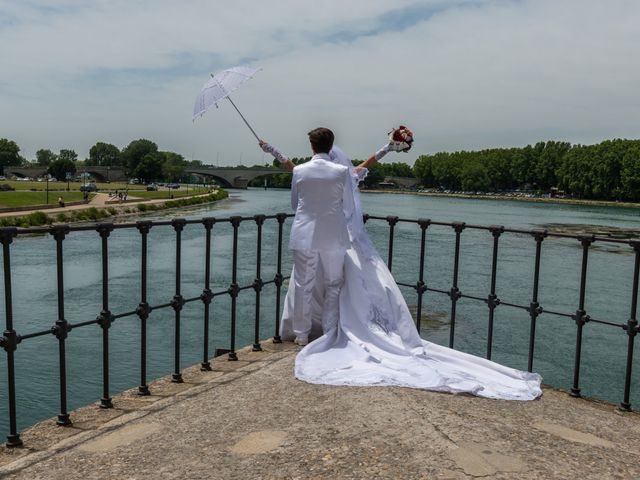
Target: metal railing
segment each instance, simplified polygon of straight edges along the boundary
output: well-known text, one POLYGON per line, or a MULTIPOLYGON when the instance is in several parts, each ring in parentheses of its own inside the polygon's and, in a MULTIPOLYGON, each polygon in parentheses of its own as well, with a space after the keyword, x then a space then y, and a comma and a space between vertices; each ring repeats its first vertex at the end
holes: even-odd
POLYGON ((462 222, 441 222, 428 219, 405 219, 394 216, 385 217, 365 215, 363 220, 383 220, 389 224, 388 256, 387 265, 392 270, 394 231, 396 225, 400 222, 417 225, 421 230, 419 278, 415 284, 396 282, 402 286, 412 288, 417 292, 418 297, 416 321, 419 331, 422 312, 423 297, 426 292, 434 292, 446 295, 450 298, 450 320, 449 347, 454 348, 457 302, 464 298, 485 303, 488 308, 488 327, 486 358, 491 360, 492 350, 494 314, 497 306, 505 306, 527 311, 530 318, 530 327, 528 353, 528 372, 533 370, 537 318, 544 314, 572 319, 576 325, 576 336, 573 381, 569 394, 574 397, 581 397, 581 389, 579 385, 582 350, 583 328, 589 322, 618 328, 628 336, 623 399, 619 406, 621 410, 631 411, 630 399, 631 379, 635 337, 640 329, 636 318, 640 267, 640 239, 624 240, 607 238, 589 234, 574 235, 550 232, 544 229, 527 230, 506 228, 498 225, 487 226, 473 225, 462 222), (617 323, 592 317, 585 311, 585 296, 587 281, 587 271, 590 248, 595 241, 629 246, 634 255, 633 277, 629 316, 626 323, 617 323), (542 248, 542 243, 546 237, 552 237, 578 240, 582 248, 581 270, 578 303, 575 312, 559 312, 543 308, 538 299, 542 248), (496 293, 496 283, 499 241, 504 233, 528 235, 535 241, 535 259, 531 298, 528 305, 522 305, 501 300, 496 293), (461 235, 465 229, 470 229, 490 232, 493 237, 490 290, 486 297, 465 294, 460 291, 458 283, 461 235), (427 229, 431 226, 442 226, 451 228, 455 233, 455 240, 452 283, 449 290, 428 287, 424 280, 424 268, 426 237, 427 229))
POLYGON ((231 324, 229 349, 218 349, 217 354, 227 353, 229 360, 236 360, 236 331, 237 299, 241 291, 252 289, 255 293, 255 332, 253 350, 260 351, 260 299, 262 288, 267 285, 274 284, 276 297, 274 342, 281 342, 279 331, 280 307, 283 281, 290 277, 282 275, 283 227, 286 220, 291 214, 280 213, 275 215, 235 216, 224 218, 207 217, 200 220, 188 220, 177 218, 170 221, 139 221, 134 223, 85 225, 79 226, 57 225, 49 227, 21 228, 0 228, 0 241, 3 251, 5 307, 5 329, 0 340, 0 345, 7 354, 7 376, 9 412, 9 431, 6 444, 9 448, 23 445, 17 425, 16 385, 14 355, 20 343, 33 338, 52 335, 58 340, 59 367, 60 412, 57 416, 57 424, 61 426, 71 425, 71 420, 67 407, 66 339, 72 330, 97 324, 102 330, 102 395, 99 406, 104 409, 113 408, 109 384, 109 330, 114 321, 137 316, 140 321, 140 382, 138 388, 138 395, 150 395, 147 379, 147 320, 153 311, 169 308, 174 309, 174 368, 171 382, 182 383, 180 356, 181 310, 189 303, 200 302, 204 305, 203 326, 203 348, 201 370, 211 371, 209 347, 209 325, 213 298, 220 296, 229 296, 231 300, 230 326, 231 324), (51 235, 56 244, 57 298, 57 320, 52 328, 19 335, 14 328, 13 313, 11 257, 11 245, 15 236, 42 233, 51 235), (72 324, 65 319, 63 257, 63 245, 66 237, 73 232, 97 231, 101 242, 102 276, 102 308, 95 319, 72 324), (119 313, 111 312, 109 304, 109 237, 112 231, 122 229, 137 229, 141 239, 141 274, 140 301, 135 309, 119 313), (147 279, 148 235, 151 229, 159 227, 172 227, 175 232, 175 292, 170 302, 150 306, 147 299, 147 279), (185 299, 181 292, 182 232, 187 225, 200 225, 204 228, 205 242, 205 264, 204 287, 200 295, 185 299), (231 282, 228 288, 215 292, 211 290, 211 241, 214 224, 230 223, 233 231, 231 282), (238 233, 241 222, 253 222, 257 226, 256 247, 256 275, 252 284, 238 285, 238 233), (262 228, 266 220, 276 220, 278 225, 276 274, 272 280, 264 280, 261 276, 262 252, 262 228))
MULTIPOLYGON (((72 424, 67 407, 67 381, 65 341, 72 330, 96 324, 102 329, 102 395, 99 406, 104 409, 113 408, 109 385, 109 328, 115 320, 137 316, 140 322, 140 377, 138 395, 147 395, 151 393, 147 384, 147 320, 153 311, 169 308, 174 310, 174 367, 171 381, 181 384, 180 342, 181 310, 189 303, 200 302, 204 305, 203 324, 203 346, 201 370, 210 371, 209 335, 212 301, 218 296, 227 296, 231 299, 229 348, 216 353, 227 353, 229 360, 236 360, 236 331, 237 299, 242 291, 251 290, 255 291, 255 310, 253 351, 260 351, 261 294, 263 287, 272 284, 275 288, 275 322, 274 342, 280 342, 279 325, 282 288, 286 276, 282 274, 283 226, 290 214, 280 213, 275 215, 235 216, 224 218, 209 217, 197 220, 143 221, 119 224, 106 223, 74 226, 60 225, 30 228, 0 228, 0 240, 3 250, 5 313, 6 324, 0 343, 7 356, 7 386, 9 409, 9 432, 6 445, 10 447, 22 446, 16 419, 16 390, 14 354, 20 343, 33 338, 52 335, 58 340, 60 412, 57 416, 57 424, 63 426, 72 424), (14 328, 12 295, 11 245, 15 237, 28 234, 50 234, 56 245, 57 297, 57 321, 50 329, 19 335, 14 328), (63 258, 64 240, 68 235, 80 231, 96 231, 101 242, 102 278, 102 308, 95 319, 72 324, 65 320, 63 258), (109 237, 112 231, 121 229, 138 230, 141 242, 140 267, 140 300, 136 308, 120 313, 111 313, 109 302, 109 237), (172 227, 175 233, 175 290, 171 300, 157 305, 149 305, 147 295, 148 233, 156 227, 172 227), (205 267, 202 294, 187 299, 181 294, 182 232, 187 225, 201 225, 205 236, 205 267), (211 290, 211 245, 213 226, 221 223, 230 223, 232 230, 231 281, 228 288, 215 292, 211 290), (252 222, 257 226, 256 243, 256 274, 252 284, 238 285, 238 234, 242 222, 252 222), (261 270, 263 255, 262 227, 267 220, 277 221, 276 272, 272 280, 263 280, 261 270)), ((439 222, 426 219, 405 219, 394 216, 384 217, 365 215, 365 221, 378 220, 386 221, 389 227, 387 263, 391 271, 393 264, 395 226, 399 223, 414 224, 420 229, 419 279, 413 284, 398 282, 401 286, 413 288, 417 294, 416 326, 420 332, 424 295, 429 291, 450 297, 450 317, 449 348, 454 346, 457 302, 463 298, 486 303, 488 311, 486 358, 491 359, 492 352, 494 314, 497 307, 506 306, 527 311, 530 319, 528 355, 528 370, 532 372, 535 348, 536 322, 540 315, 553 315, 572 319, 576 325, 576 337, 573 382, 569 393, 576 398, 582 394, 579 386, 583 328, 589 321, 621 329, 628 337, 624 392, 620 409, 631 410, 630 393, 634 340, 639 329, 636 317, 640 260, 640 241, 603 238, 592 235, 569 235, 537 229, 532 230, 510 229, 499 226, 470 225, 460 222, 439 222), (590 246, 596 241, 627 245, 635 253, 629 320, 625 323, 616 323, 590 317, 585 310, 585 296, 590 246), (583 249, 578 303, 575 313, 556 312, 543 308, 538 299, 542 245, 546 237, 557 237, 577 240, 583 249), (496 293, 496 283, 499 242, 504 233, 530 236, 535 243, 534 275, 530 301, 527 306, 501 300, 496 293), (490 289, 486 297, 464 294, 459 288, 460 239, 466 229, 488 231, 493 237, 490 289), (451 228, 455 235, 452 282, 449 290, 428 287, 424 278, 427 230, 433 226, 451 228)))

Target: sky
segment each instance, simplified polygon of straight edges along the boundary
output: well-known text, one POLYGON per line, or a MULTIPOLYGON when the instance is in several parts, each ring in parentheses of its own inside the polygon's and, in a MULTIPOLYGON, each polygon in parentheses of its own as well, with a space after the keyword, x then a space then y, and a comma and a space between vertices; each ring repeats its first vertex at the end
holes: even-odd
POLYGON ((588 144, 612 138, 640 138, 640 60, 640 3, 635 0, 311 0, 237 0, 230 2, 203 0, 0 0, 0 137, 16 141, 26 159, 34 159, 36 150, 72 148, 84 159, 96 141, 110 142, 121 148, 137 138, 148 138, 167 150, 214 165, 253 165, 269 161, 227 100, 195 121, 191 120, 195 98, 211 74, 239 64, 263 68, 231 96, 260 136, 292 157, 310 155, 306 132, 321 125, 333 129, 337 143, 354 158, 365 158, 385 143, 387 131, 402 123, 413 129, 416 138, 412 152, 389 155, 385 160, 412 163, 420 154, 525 145, 549 139, 588 144))

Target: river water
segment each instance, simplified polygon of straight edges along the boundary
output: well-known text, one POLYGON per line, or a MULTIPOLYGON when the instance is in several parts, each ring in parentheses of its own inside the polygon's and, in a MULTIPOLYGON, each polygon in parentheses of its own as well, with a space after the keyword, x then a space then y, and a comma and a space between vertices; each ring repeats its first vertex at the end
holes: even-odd
MULTIPOLYGON (((364 210, 373 215, 389 215, 530 229, 548 225, 591 225, 590 230, 605 227, 640 229, 640 215, 632 209, 385 194, 363 194, 364 210)), ((18 238, 12 245, 14 327, 20 335, 52 327, 57 318, 55 258, 55 243, 49 235, 18 238)), ((52 335, 23 341, 16 352, 17 401, 19 430, 59 412, 59 388, 57 341, 52 335)), ((630 247, 595 243, 589 258, 586 310, 591 317, 621 324, 629 317, 633 260, 630 247)), ((101 309, 101 260, 99 235, 93 231, 70 234, 64 242, 65 306, 67 320, 73 324, 95 318, 101 309)), ((627 336, 621 328, 589 323, 585 326, 580 383, 583 394, 617 403, 622 399, 627 336)), ((546 239, 543 243, 539 300, 545 309, 570 313, 577 309, 582 249, 576 240, 546 239)), ((67 340, 68 394, 69 410, 97 401, 102 395, 101 330, 96 324, 72 330, 67 340)), ((571 319, 544 314, 538 320, 534 370, 542 374, 545 384, 568 389, 572 383, 576 325, 571 319)), ((114 314, 134 310, 140 300, 140 234, 134 230, 115 230, 109 238, 110 308, 114 314)), ((497 296, 506 302, 527 305, 531 298, 535 243, 529 235, 504 234, 501 238, 497 278, 497 296)), ((111 394, 139 384, 139 320, 135 316, 117 320, 110 329, 111 373, 111 394)), ((496 309, 492 360, 526 370, 530 320, 526 311, 501 306, 496 309)), ((464 293, 485 298, 489 291, 493 240, 489 232, 466 230, 462 233, 459 288, 464 293)), ((270 214, 290 211, 288 190, 233 191, 228 200, 179 212, 182 217, 270 214)), ((149 304, 169 303, 174 293, 175 237, 172 227, 154 227, 149 235, 149 304)), ((148 322, 148 381, 173 372, 173 310, 154 310, 148 322)), ((428 228, 425 279, 428 286, 447 291, 451 286, 455 237, 451 228, 434 226, 428 228)), ((464 299, 458 302, 455 348, 483 356, 486 351, 488 310, 485 303, 464 299)), ((190 224, 183 233, 182 293, 186 298, 198 296, 203 289, 204 227, 190 224)), ((415 225, 398 224, 394 242, 393 272, 398 281, 414 284, 418 277, 420 228, 415 225)), ((186 304, 182 312, 181 363, 185 367, 202 361, 202 303, 186 304)), ((430 292, 426 293, 422 337, 444 345, 448 343, 450 301, 446 295, 430 292)), ((231 227, 227 224, 216 224, 213 231, 212 290, 226 290, 231 280, 231 227)), ((247 221, 240 226, 238 279, 240 286, 251 284, 255 276, 255 225, 247 221)), ((228 346, 230 302, 226 295, 213 300, 210 351, 228 346)), ((254 297, 253 289, 239 294, 237 347, 253 343, 254 297)), ((269 221, 264 226, 262 278, 271 280, 275 273, 276 221, 269 221)), ((275 317, 275 290, 271 284, 263 289, 261 338, 273 336, 275 317)), ((0 432, 8 429, 6 382, 6 356, 0 353, 0 432)), ((385 259, 389 230, 385 222, 371 221, 366 226, 385 259)), ((640 401, 639 366, 635 361, 631 401, 640 401)), ((164 219, 178 215, 172 211, 128 219, 164 219)), ((416 303, 415 290, 402 289, 410 306, 416 303)), ((291 258, 285 245, 284 272, 290 270, 291 258)))

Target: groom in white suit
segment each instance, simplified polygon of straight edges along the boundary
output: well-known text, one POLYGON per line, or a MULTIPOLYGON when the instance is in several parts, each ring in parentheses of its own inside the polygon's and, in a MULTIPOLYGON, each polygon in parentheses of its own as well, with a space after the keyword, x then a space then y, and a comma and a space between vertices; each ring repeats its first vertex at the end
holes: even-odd
POLYGON ((320 316, 324 333, 335 324, 339 317, 339 294, 344 278, 343 270, 346 251, 350 245, 347 223, 354 210, 354 202, 349 169, 330 160, 329 155, 334 139, 333 133, 328 128, 317 128, 308 133, 314 155, 309 162, 296 166, 271 145, 261 142, 260 144, 264 151, 272 154, 293 172, 291 192, 291 202, 295 217, 291 230, 289 246, 294 256, 293 281, 295 285, 291 321, 296 344, 307 345, 314 317, 320 316), (320 303, 321 314, 314 306, 318 302, 316 280, 319 267, 322 271, 322 283, 320 303))

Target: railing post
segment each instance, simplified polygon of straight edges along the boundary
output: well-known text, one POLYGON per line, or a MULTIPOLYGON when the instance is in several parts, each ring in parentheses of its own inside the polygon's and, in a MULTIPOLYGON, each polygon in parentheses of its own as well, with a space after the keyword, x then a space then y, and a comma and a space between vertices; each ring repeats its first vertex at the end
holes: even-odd
POLYGON ((254 217, 257 227, 256 267, 256 277, 254 281, 253 286, 256 295, 255 298, 255 322, 254 343, 251 351, 263 351, 259 342, 260 331, 259 333, 260 317, 260 296, 263 285, 263 282, 261 278, 261 255, 262 233, 262 229, 265 219, 265 215, 255 215, 254 217))
POLYGON ((236 322, 237 308, 237 299, 239 292, 239 287, 237 283, 237 268, 238 246, 238 231, 242 218, 239 216, 234 216, 230 218, 233 229, 232 269, 232 281, 229 287, 228 292, 231 298, 231 318, 230 347, 228 357, 228 361, 235 361, 238 359, 235 350, 236 322))
POLYGON ((0 339, 0 344, 7 354, 7 372, 9 411, 9 433, 6 444, 7 447, 21 447, 23 443, 17 430, 16 388, 15 383, 15 372, 14 353, 21 340, 13 328, 12 291, 10 254, 10 245, 17 234, 17 229, 12 227, 0 228, 0 241, 3 247, 4 282, 5 304, 5 328, 3 335, 0 339))
POLYGON ((499 239, 502 233, 504 233, 504 226, 493 225, 488 228, 493 237, 492 267, 491 268, 491 281, 490 292, 485 301, 489 309, 488 333, 487 344, 487 359, 491 359, 495 308, 500 304, 500 300, 496 294, 496 287, 497 265, 499 239))
POLYGON ((540 271, 541 249, 542 242, 547 235, 547 230, 536 229, 530 232, 536 242, 536 247, 534 273, 532 299, 527 310, 530 316, 530 332, 528 358, 528 371, 533 372, 533 363, 535 343, 536 327, 537 317, 543 312, 543 308, 540 305, 538 300, 539 282, 540 271))
POLYGON ((418 224, 421 229, 421 246, 420 255, 419 278, 416 284, 415 288, 418 296, 416 317, 416 326, 419 336, 421 329, 421 322, 423 298, 424 293, 427 291, 427 287, 424 281, 424 268, 425 258, 426 236, 426 231, 431 223, 431 219, 419 219, 418 224))
POLYGON ((574 375, 573 384, 570 391, 570 395, 574 397, 581 397, 579 385, 579 379, 581 358, 582 336, 583 326, 589 321, 589 317, 586 313, 585 308, 585 297, 587 273, 587 267, 589 248, 591 244, 595 241, 594 235, 582 235, 578 237, 583 249, 581 275, 579 299, 579 306, 575 313, 572 317, 575 321, 577 326, 576 339, 576 345, 574 369, 574 375))
POLYGON ((391 272, 392 268, 393 251, 394 235, 395 226, 400 218, 396 216, 387 216, 386 219, 389 225, 389 230, 388 253, 388 260, 387 265, 390 272, 391 272))
POLYGON ((209 359, 209 333, 210 311, 210 307, 213 297, 210 287, 211 264, 211 237, 212 229, 217 219, 211 217, 203 218, 203 224, 205 228, 206 235, 205 242, 205 285, 201 297, 204 307, 204 320, 203 343, 203 360, 201 363, 201 371, 211 371, 211 365, 209 359))
POLYGON ((287 215, 286 213, 278 213, 276 216, 278 223, 277 261, 276 272, 274 283, 276 287, 276 301, 275 324, 275 333, 273 339, 273 343, 283 343, 280 334, 280 312, 281 292, 281 288, 283 284, 282 263, 283 225, 286 219, 287 215))
POLYGON ((634 340, 639 330, 638 326, 637 315, 638 290, 639 286, 640 260, 640 241, 637 240, 629 242, 635 251, 635 258, 633 278, 632 295, 630 316, 625 327, 628 337, 627 361, 626 365, 624 393, 623 400, 620 404, 620 410, 631 411, 630 397, 631 377, 633 361, 634 344, 634 340))
POLYGON ((136 312, 140 320, 141 329, 140 372, 140 383, 138 387, 138 395, 144 396, 151 395, 146 380, 146 360, 147 332, 146 328, 147 322, 151 309, 147 301, 147 263, 148 253, 147 248, 148 234, 152 226, 152 222, 148 221, 137 221, 136 226, 141 235, 141 300, 136 310, 136 312))
POLYGON ((461 298, 462 295, 458 287, 459 258, 460 248, 460 236, 466 225, 464 222, 453 222, 452 225, 456 235, 455 244, 454 265, 452 287, 450 290, 449 294, 451 301, 451 322, 450 329, 449 348, 453 348, 455 331, 457 301, 461 298))
POLYGON ((65 320, 64 297, 63 254, 63 241, 70 228, 67 225, 53 226, 50 231, 56 243, 57 294, 58 316, 52 331, 58 340, 59 352, 59 371, 60 393, 60 412, 57 417, 56 425, 65 426, 72 424, 67 408, 66 362, 66 356, 65 341, 72 326, 65 320))
POLYGON ((184 383, 180 369, 180 331, 181 311, 184 305, 184 299, 181 293, 181 234, 187 220, 180 218, 175 218, 171 223, 176 233, 176 256, 175 293, 171 305, 175 313, 175 334, 174 357, 174 371, 172 375, 172 383, 184 383))
POLYGON ((102 309, 98 317, 98 324, 101 326, 103 334, 103 395, 100 401, 100 408, 106 409, 113 408, 112 400, 109 394, 109 329, 113 321, 113 316, 109 310, 108 287, 108 238, 113 228, 113 224, 107 223, 98 225, 97 230, 100 235, 102 243, 102 309))

